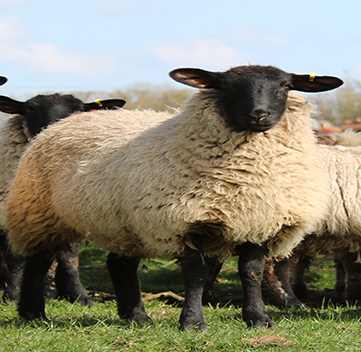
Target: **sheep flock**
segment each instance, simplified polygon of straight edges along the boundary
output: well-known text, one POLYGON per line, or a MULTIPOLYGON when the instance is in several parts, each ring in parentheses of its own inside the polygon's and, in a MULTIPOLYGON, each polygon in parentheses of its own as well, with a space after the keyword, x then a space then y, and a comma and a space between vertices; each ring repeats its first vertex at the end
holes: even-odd
POLYGON ((7 196, 6 226, 9 243, 15 253, 27 256, 24 267, 18 306, 19 315, 27 319, 45 318, 43 287, 45 275, 57 255, 71 251, 72 247, 86 240, 93 241, 109 251, 107 265, 116 294, 119 317, 139 322, 150 321, 141 298, 137 269, 140 258, 164 257, 179 260, 185 287, 185 300, 180 317, 180 328, 206 330, 202 302, 203 287, 207 280, 208 258, 224 260, 231 256, 238 256, 239 272, 244 292, 243 317, 248 326, 272 327, 275 323, 268 317, 261 295, 261 284, 265 258, 289 257, 306 236, 323 230, 323 221, 327 216, 332 195, 327 180, 327 171, 320 161, 319 147, 311 125, 311 104, 295 92, 322 92, 339 87, 343 82, 337 77, 291 74, 271 66, 236 66, 222 73, 188 68, 173 70, 169 75, 176 81, 198 89, 181 111, 173 114, 143 110, 117 110, 76 113, 53 124, 40 132, 29 144, 22 156, 7 196))

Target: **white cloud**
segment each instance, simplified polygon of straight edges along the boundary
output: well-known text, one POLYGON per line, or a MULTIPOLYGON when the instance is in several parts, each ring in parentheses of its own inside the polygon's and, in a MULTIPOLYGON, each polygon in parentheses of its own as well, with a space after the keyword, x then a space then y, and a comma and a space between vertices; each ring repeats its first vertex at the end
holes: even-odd
POLYGON ((15 40, 21 38, 25 33, 26 32, 23 26, 22 22, 18 17, 12 16, 8 16, 0 18, 0 41, 5 40, 15 40))
POLYGON ((90 55, 83 53, 66 52, 56 45, 49 43, 35 43, 19 48, 0 43, 0 61, 13 63, 15 62, 26 65, 35 69, 39 69, 50 72, 65 73, 74 73, 83 76, 97 76, 101 73, 109 73, 112 69, 112 65, 109 61, 108 57, 101 57, 94 54, 90 55))
POLYGON ((209 40, 204 40, 190 41, 174 44, 156 44, 152 46, 152 51, 156 57, 170 64, 175 65, 206 67, 211 68, 211 67, 228 69, 230 66, 240 64, 245 62, 245 58, 240 55, 236 49, 221 42, 221 41, 211 39, 209 40))

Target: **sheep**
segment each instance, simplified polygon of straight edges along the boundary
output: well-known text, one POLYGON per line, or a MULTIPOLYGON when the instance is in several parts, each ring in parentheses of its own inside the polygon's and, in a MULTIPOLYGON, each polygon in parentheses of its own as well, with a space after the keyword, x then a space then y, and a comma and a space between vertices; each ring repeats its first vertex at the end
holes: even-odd
POLYGON ((319 164, 310 116, 312 105, 290 90, 313 92, 333 89, 344 83, 336 77, 290 74, 275 67, 254 65, 234 67, 224 72, 213 72, 200 69, 177 69, 170 72, 170 77, 179 82, 199 89, 180 112, 173 115, 145 110, 83 113, 71 116, 49 127, 35 138, 23 156, 9 191, 7 217, 10 243, 14 251, 28 256, 25 266, 18 309, 19 315, 26 319, 45 318, 42 280, 55 255, 61 251, 67 251, 72 243, 88 239, 108 250, 107 265, 115 290, 119 317, 141 323, 150 321, 141 298, 137 269, 140 258, 161 257, 179 259, 185 287, 185 301, 180 317, 180 329, 206 329, 201 300, 208 269, 203 256, 226 258, 236 253, 239 257, 239 271, 244 290, 243 320, 250 326, 273 327, 274 323, 268 316, 260 294, 260 285, 265 255, 288 255, 301 240, 304 234, 312 231, 326 211, 329 195, 324 180, 324 172, 319 164))
POLYGON ((354 304, 360 301, 360 261, 356 252, 360 253, 361 239, 360 235, 361 223, 360 217, 359 174, 359 170, 361 162, 361 134, 351 131, 340 133, 317 135, 320 161, 326 170, 328 182, 332 196, 327 214, 318 231, 309 235, 295 248, 289 264, 287 260, 269 262, 264 273, 263 282, 265 287, 264 294, 271 303, 278 306, 291 305, 300 305, 299 301, 292 301, 288 296, 296 297, 305 301, 308 297, 308 293, 304 275, 311 263, 312 257, 318 254, 324 254, 328 256, 334 256, 336 264, 336 290, 339 296, 344 296, 349 303, 354 304), (285 270, 277 275, 279 282, 273 272, 279 265, 289 267, 289 270, 285 270), (286 284, 280 284, 279 280, 286 284))
POLYGON ((360 218, 361 210, 359 205, 361 200, 359 193, 359 170, 361 163, 361 134, 349 130, 344 132, 318 136, 318 141, 322 150, 326 150, 330 157, 324 156, 323 161, 328 170, 333 196, 329 214, 325 226, 325 231, 308 236, 304 240, 295 250, 295 254, 290 262, 290 277, 295 295, 301 299, 307 299, 307 287, 304 280, 304 272, 309 267, 312 257, 319 254, 331 255, 335 257, 337 274, 336 291, 340 297, 344 295, 346 300, 352 304, 359 302, 361 297, 360 277, 361 271, 360 260, 357 260, 361 244, 361 222, 360 218))
MULTIPOLYGON (((6 198, 8 186, 15 174, 19 160, 31 140, 45 127, 77 111, 86 111, 97 109, 120 107, 125 104, 124 100, 116 99, 85 103, 71 95, 51 94, 53 95, 38 95, 24 102, 18 101, 5 96, 0 96, 0 111, 14 115, 10 117, 3 117, 0 121, 0 163, 1 167, 0 180, 0 252, 6 263, 2 262, 2 267, 7 266, 6 279, 6 285, 3 298, 7 300, 16 301, 19 295, 19 282, 21 278, 22 268, 25 258, 21 256, 13 254, 6 241, 6 233, 7 229, 5 224, 6 198)), ((80 283, 77 270, 78 262, 78 248, 74 247, 70 253, 57 257, 57 268, 55 278, 57 291, 54 295, 62 296, 73 302, 78 299, 80 304, 93 304, 85 289, 80 283)), ((49 291, 47 297, 54 297, 53 292, 49 291)))

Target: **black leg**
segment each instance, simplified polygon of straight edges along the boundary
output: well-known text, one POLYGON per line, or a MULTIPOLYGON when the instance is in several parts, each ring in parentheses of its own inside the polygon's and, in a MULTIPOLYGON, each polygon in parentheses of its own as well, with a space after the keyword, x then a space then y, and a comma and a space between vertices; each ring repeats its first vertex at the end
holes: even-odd
POLYGON ((295 297, 289 283, 287 267, 287 262, 277 262, 272 259, 266 261, 263 273, 262 284, 261 286, 262 290, 262 298, 270 304, 280 308, 283 308, 287 306, 300 306, 301 302, 295 297))
POLYGON ((13 255, 12 251, 7 242, 6 232, 0 230, 0 250, 1 250, 4 263, 1 263, 6 267, 5 286, 3 298, 6 301, 18 301, 20 292, 20 285, 22 274, 23 267, 25 262, 25 257, 20 255, 13 255))
POLYGON ((305 277, 305 273, 309 268, 312 262, 312 257, 307 256, 300 258, 297 262, 293 262, 291 258, 289 267, 290 269, 290 278, 292 289, 296 297, 302 301, 308 300, 308 291, 306 282, 305 277))
POLYGON ((3 298, 6 301, 10 301, 17 302, 19 298, 20 292, 20 286, 22 275, 22 273, 25 261, 25 256, 15 255, 7 251, 4 255, 8 270, 8 278, 6 282, 6 287, 4 291, 3 298))
POLYGON ((345 272, 345 299, 352 305, 356 304, 361 305, 361 264, 359 260, 357 260, 358 254, 353 252, 349 252, 346 250, 342 251, 338 251, 337 258, 342 264, 345 272))
POLYGON ((218 301, 215 295, 214 294, 214 283, 218 274, 220 271, 222 267, 223 263, 219 261, 218 257, 217 256, 207 257, 206 255, 205 259, 208 269, 208 273, 206 283, 205 282, 202 298, 202 305, 206 306, 210 305, 214 307, 216 306, 218 301))
POLYGON ((346 295, 346 276, 345 269, 343 265, 342 261, 335 257, 334 259, 336 275, 336 283, 335 287, 337 294, 338 298, 344 299, 346 295))
POLYGON ((201 240, 196 235, 192 235, 191 243, 192 249, 190 246, 186 245, 184 254, 181 261, 182 274, 185 286, 185 300, 180 319, 180 326, 181 330, 187 329, 193 329, 206 330, 206 325, 204 321, 204 317, 202 305, 202 299, 203 289, 207 276, 207 264, 206 264, 202 253, 201 244, 201 240))
POLYGON ((5 289, 7 281, 8 281, 9 275, 8 269, 6 263, 4 251, 5 253, 7 249, 6 239, 6 235, 4 232, 0 230, 0 289, 5 289))
POLYGON ((302 304, 297 298, 293 291, 290 281, 289 268, 289 259, 281 259, 283 260, 275 261, 274 266, 274 270, 277 277, 280 283, 284 293, 285 305, 288 306, 301 306, 302 304))
POLYGON ((107 267, 114 287, 117 300, 118 313, 121 318, 134 321, 138 323, 151 322, 151 320, 145 311, 144 305, 141 296, 139 278, 138 280, 137 270, 140 260, 140 259, 131 257, 123 256, 113 253, 109 253, 107 259, 107 267))
POLYGON ((20 316, 27 319, 46 318, 45 313, 45 306, 43 288, 44 290, 44 279, 53 261, 53 260, 43 254, 38 254, 26 259, 24 268, 19 301, 18 306, 18 311, 20 316))
POLYGON ((265 251, 261 246, 248 242, 237 247, 237 254, 239 254, 238 270, 242 282, 244 299, 243 308, 243 319, 249 327, 253 326, 268 327, 274 327, 275 325, 272 320, 268 316, 263 301, 261 291, 261 284, 264 266, 264 255, 265 251))
POLYGON ((59 297, 62 297, 73 303, 76 301, 82 305, 94 305, 93 301, 90 298, 86 290, 83 286, 80 281, 78 269, 78 251, 79 253, 78 247, 74 246, 73 250, 63 256, 56 258, 58 263, 56 270, 55 281, 57 291, 59 297))

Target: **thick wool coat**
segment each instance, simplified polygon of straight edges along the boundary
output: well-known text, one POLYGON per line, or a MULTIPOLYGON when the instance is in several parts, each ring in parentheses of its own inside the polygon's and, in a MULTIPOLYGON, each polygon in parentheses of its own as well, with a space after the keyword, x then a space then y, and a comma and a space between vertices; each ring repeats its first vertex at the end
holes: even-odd
POLYGON ((222 258, 229 256, 236 245, 249 241, 268 246, 269 255, 288 255, 307 233, 315 232, 327 210, 329 194, 324 170, 319 161, 318 149, 311 125, 311 104, 295 93, 290 92, 286 110, 278 124, 266 132, 256 133, 232 131, 226 124, 216 103, 217 95, 214 91, 200 91, 194 95, 179 114, 158 113, 151 111, 101 111, 74 115, 51 126, 37 136, 23 156, 9 194, 8 223, 10 243, 15 250, 28 256, 40 252, 54 252, 68 248, 70 242, 86 238, 113 252, 130 256, 180 258, 191 233, 204 234, 203 246, 206 255, 218 254, 222 258))

